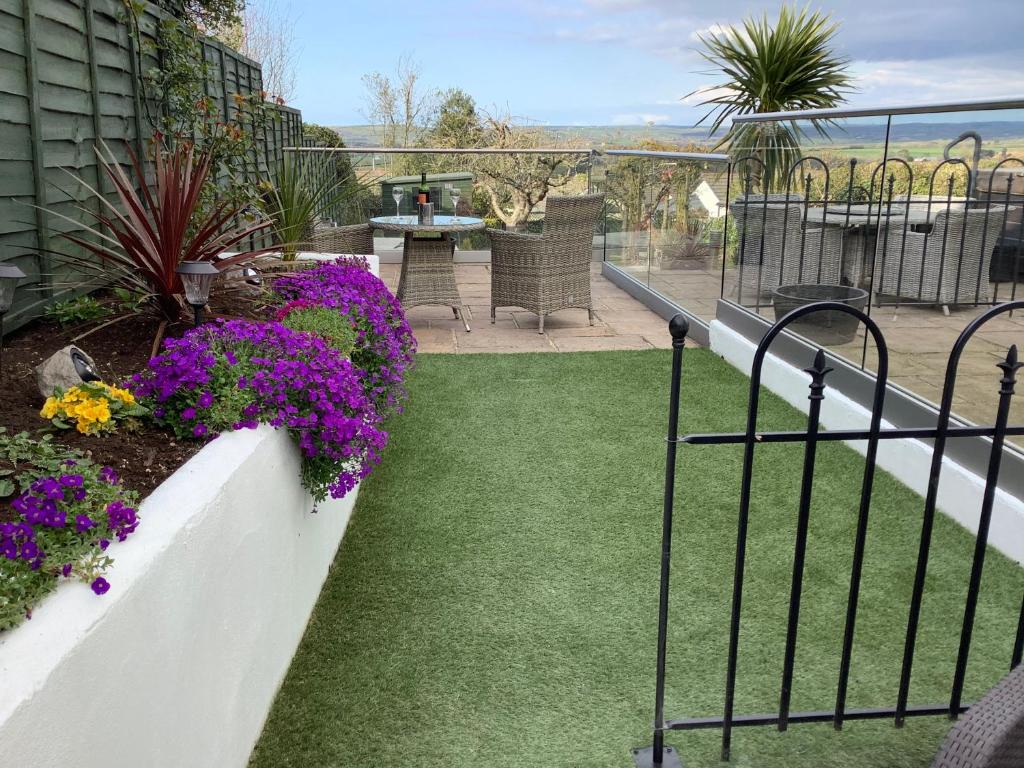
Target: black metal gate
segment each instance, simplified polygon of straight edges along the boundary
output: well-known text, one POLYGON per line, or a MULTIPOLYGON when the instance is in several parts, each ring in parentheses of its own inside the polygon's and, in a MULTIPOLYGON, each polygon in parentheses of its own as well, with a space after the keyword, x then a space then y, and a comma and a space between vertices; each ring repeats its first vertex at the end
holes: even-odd
MULTIPOLYGON (((679 314, 669 323, 673 346, 664 502, 658 620, 655 719, 652 746, 632 751, 637 766, 680 766, 678 753, 663 742, 666 730, 722 729, 721 758, 729 761, 733 728, 771 725, 784 732, 791 724, 831 722, 838 731, 846 720, 891 719, 898 728, 907 717, 945 715, 954 718, 968 709, 962 695, 994 501, 1005 437, 1024 435, 1024 425, 1010 426, 1007 422, 1020 362, 1015 344, 997 366, 1001 372, 997 413, 992 426, 964 426, 951 424, 952 401, 960 357, 967 343, 983 325, 996 316, 1024 308, 1024 300, 994 306, 974 319, 958 337, 949 356, 937 422, 934 428, 881 428, 888 371, 888 353, 885 340, 876 323, 867 314, 841 303, 821 302, 798 308, 773 325, 756 348, 752 366, 745 432, 678 436, 682 355, 689 323, 679 314), (680 443, 695 445, 744 445, 730 621, 724 708, 720 716, 666 720, 664 706, 670 587, 671 548, 677 448, 680 443), (904 646, 902 665, 894 702, 872 708, 847 708, 847 693, 878 445, 881 440, 932 440, 933 447, 904 646), (755 450, 758 444, 795 443, 804 445, 804 453, 785 644, 777 712, 765 714, 737 714, 734 707, 748 524, 755 450), (829 711, 790 711, 817 444, 836 441, 867 441, 835 704, 829 711), (964 437, 992 439, 956 662, 947 702, 913 706, 908 699, 940 478, 947 440, 964 437), (808 363, 810 406, 804 431, 757 431, 757 422, 763 363, 773 341, 792 323, 817 312, 838 312, 854 316, 865 328, 877 347, 878 366, 869 426, 863 430, 821 430, 820 417, 829 369, 824 351, 819 349, 808 363)), ((1009 659, 1011 669, 1020 663, 1024 646, 1024 604, 1009 659)))

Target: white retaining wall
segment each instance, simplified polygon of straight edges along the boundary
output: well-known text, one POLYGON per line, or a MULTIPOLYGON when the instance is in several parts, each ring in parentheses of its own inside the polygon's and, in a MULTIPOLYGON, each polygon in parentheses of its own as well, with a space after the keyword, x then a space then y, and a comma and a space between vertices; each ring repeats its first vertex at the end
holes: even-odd
MULTIPOLYGON (((141 526, 126 542, 111 545, 110 591, 97 597, 86 584, 66 582, 34 610, 33 618, 0 637, 0 765, 91 768, 232 768, 245 766, 307 623, 351 515, 358 488, 342 500, 327 500, 314 514, 311 496, 300 486, 300 453, 286 432, 263 427, 221 435, 183 465, 140 505, 141 526)), ((379 274, 377 258, 369 258, 372 272, 379 274)))
MULTIPOLYGON (((937 508, 973 533, 977 532, 984 482, 983 478, 946 457, 940 478, 937 508)), ((917 440, 879 441, 877 464, 920 495, 926 494, 932 454, 931 447, 917 440)), ((1024 562, 1024 501, 997 489, 989 535, 989 544, 1019 563, 1024 562)), ((809 375, 770 353, 765 357, 761 384, 806 414, 809 375)), ((710 345, 712 350, 746 374, 750 374, 756 345, 719 319, 710 324, 710 345)), ((821 423, 828 429, 867 429, 870 417, 869 410, 833 389, 822 404, 821 423)), ((863 455, 866 450, 866 441, 849 441, 848 445, 863 455)), ((882 421, 883 427, 893 427, 891 423, 882 421)))
POLYGON ((66 583, 35 610, 34 617, 0 639, 0 754, 26 760, 25 765, 86 768, 244 767, 303 632, 350 517, 357 493, 320 505, 317 514, 299 481, 300 454, 286 432, 265 427, 225 434, 205 447, 143 502, 139 530, 124 543, 112 545, 111 591, 97 598, 86 584, 66 583))

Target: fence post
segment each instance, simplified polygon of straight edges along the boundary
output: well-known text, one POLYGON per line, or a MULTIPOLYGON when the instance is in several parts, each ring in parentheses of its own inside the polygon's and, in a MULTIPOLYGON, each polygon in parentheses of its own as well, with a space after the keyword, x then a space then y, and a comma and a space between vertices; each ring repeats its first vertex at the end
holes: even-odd
POLYGON ((39 100, 39 80, 37 70, 37 51, 34 30, 34 13, 32 0, 23 0, 22 4, 25 47, 26 77, 29 100, 29 113, 31 152, 33 173, 37 254, 40 275, 39 280, 46 296, 52 296, 52 267, 48 249, 50 244, 49 227, 49 218, 46 206, 45 166, 43 153, 42 130, 39 100))
POLYGON ((664 494, 658 620, 655 717, 652 747, 633 749, 633 756, 637 768, 682 768, 676 750, 664 744, 665 719, 664 706, 671 551, 671 545, 675 483, 675 472, 678 441, 678 427, 682 364, 682 356, 689 324, 684 315, 676 314, 669 323, 673 351, 667 436, 665 485, 664 494))

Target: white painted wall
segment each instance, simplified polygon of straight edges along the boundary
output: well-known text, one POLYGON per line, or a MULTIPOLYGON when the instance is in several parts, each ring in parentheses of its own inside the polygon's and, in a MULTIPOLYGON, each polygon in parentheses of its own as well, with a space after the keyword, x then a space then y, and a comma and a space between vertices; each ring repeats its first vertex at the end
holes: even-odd
MULTIPOLYGON (((264 427, 221 435, 180 468, 141 504, 139 529, 126 542, 112 546, 111 589, 99 598, 84 584, 67 582, 35 609, 32 619, 0 637, 0 765, 91 768, 233 768, 245 765, 306 626, 352 512, 358 489, 342 500, 328 500, 313 514, 311 496, 300 487, 300 454, 286 432, 264 427)), ((379 275, 377 257, 370 259, 371 270, 379 275)))
POLYGON ((356 491, 340 501, 325 502, 314 515, 310 498, 298 482, 300 455, 286 432, 263 428, 226 434, 205 447, 156 490, 141 506, 142 525, 125 543, 112 546, 111 591, 99 598, 84 584, 68 582, 36 609, 33 618, 0 638, 0 754, 26 761, 24 765, 126 768, 226 768, 244 766, 303 633, 354 506, 356 491))
MULTIPOLYGON (((940 478, 937 508, 973 533, 977 532, 985 479, 946 457, 940 478)), ((931 447, 918 440, 879 441, 877 464, 922 496, 926 493, 932 455, 931 447)), ((988 541, 997 549, 1019 563, 1024 562, 1024 501, 997 489, 988 541)), ((765 357, 762 376, 762 384, 802 412, 807 413, 809 375, 772 354, 765 357)), ((721 321, 717 319, 710 324, 710 348, 746 374, 750 373, 756 345, 721 321)), ((821 422, 828 429, 867 429, 870 418, 870 411, 833 389, 822 405, 821 422)), ((846 443, 863 455, 867 449, 865 440, 846 443)), ((893 427, 891 423, 883 421, 883 427, 893 427)))

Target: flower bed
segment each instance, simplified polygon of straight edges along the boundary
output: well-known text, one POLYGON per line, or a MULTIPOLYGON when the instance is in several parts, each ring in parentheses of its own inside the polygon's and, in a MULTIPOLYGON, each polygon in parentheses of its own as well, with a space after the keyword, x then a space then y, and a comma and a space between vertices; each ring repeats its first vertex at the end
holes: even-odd
MULTIPOLYGON (((328 342, 278 322, 228 321, 212 324, 166 342, 163 351, 131 386, 140 404, 183 439, 205 440, 208 444, 141 503, 138 517, 109 469, 73 465, 29 480, 16 509, 23 521, 7 523, 7 549, 17 545, 17 565, 31 570, 36 556, 21 523, 53 528, 34 536, 51 550, 39 569, 58 568, 48 577, 51 590, 66 575, 83 577, 90 586, 70 584, 49 597, 28 622, 0 636, 0 741, 8 754, 30 754, 35 764, 107 765, 111 754, 86 747, 100 739, 117 743, 118 765, 196 765, 244 765, 301 635, 353 508, 359 480, 379 458, 384 442, 383 413, 401 408, 401 380, 411 361, 412 337, 396 303, 363 264, 348 262, 316 268, 329 291, 345 294, 333 280, 355 279, 374 289, 378 299, 349 298, 330 305, 352 321, 355 339, 351 362, 328 342), (87 566, 106 556, 106 541, 125 537, 143 522, 119 550, 109 583, 87 566), (71 551, 46 540, 46 536, 83 536, 88 548, 71 551), (367 343, 376 351, 359 359, 369 366, 360 369, 355 349, 367 343), (332 498, 316 503, 317 490, 332 498)), ((281 292, 279 309, 294 298, 281 292)))
MULTIPOLYGON (((136 429, 148 419, 172 433, 179 443, 211 441, 222 433, 268 425, 286 430, 298 445, 302 458, 300 477, 315 503, 349 494, 379 460, 387 436, 381 425, 386 415, 400 409, 404 393, 402 382, 415 342, 395 299, 363 259, 354 257, 324 264, 281 280, 269 296, 272 306, 264 313, 268 320, 220 320, 188 331, 180 338, 168 338, 157 356, 123 388, 94 382, 56 393, 45 402, 39 415, 59 427, 101 440, 124 429, 136 429)), ((0 560, 0 631, 14 626, 56 584, 54 576, 90 577, 98 595, 105 591, 101 574, 112 562, 105 552, 121 504, 91 490, 114 473, 108 466, 98 481, 80 453, 74 456, 84 463, 79 485, 67 491, 67 499, 55 495, 61 483, 72 481, 67 472, 58 476, 53 466, 28 464, 15 475, 22 495, 11 499, 7 513, 0 504, 0 560), (43 515, 32 494, 40 494, 47 511, 43 515)), ((27 458, 8 451, 7 462, 13 467, 27 458)), ((0 500, 14 491, 14 483, 5 491, 0 484, 0 500)), ((0 465, 0 478, 15 472, 0 465)))

